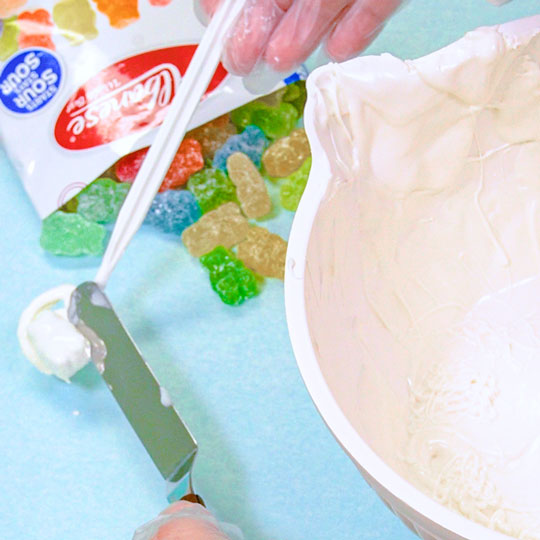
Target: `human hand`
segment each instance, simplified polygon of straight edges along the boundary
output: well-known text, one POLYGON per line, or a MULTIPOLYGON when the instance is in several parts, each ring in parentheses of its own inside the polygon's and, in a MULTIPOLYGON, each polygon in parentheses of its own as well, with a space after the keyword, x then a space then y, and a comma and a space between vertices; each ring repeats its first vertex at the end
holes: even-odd
MULTIPOLYGON (((394 13, 404 0, 246 0, 246 4, 237 21, 225 46, 224 61, 227 68, 238 75, 248 75, 261 59, 277 71, 284 72, 289 71, 306 59, 326 36, 326 51, 331 58, 337 61, 344 61, 366 48, 381 30, 386 20, 394 13)), ((201 8, 211 16, 219 4, 220 0, 200 0, 201 8)))
POLYGON ((239 540, 243 537, 236 527, 225 524, 220 524, 210 512, 200 504, 196 504, 185 501, 178 501, 167 508, 155 519, 139 528, 133 536, 133 540, 239 540))

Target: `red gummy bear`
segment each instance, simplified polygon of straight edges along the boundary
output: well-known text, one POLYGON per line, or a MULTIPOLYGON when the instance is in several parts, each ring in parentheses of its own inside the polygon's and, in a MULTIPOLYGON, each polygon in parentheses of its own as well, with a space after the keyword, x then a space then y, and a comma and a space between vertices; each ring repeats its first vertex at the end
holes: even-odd
POLYGON ((148 148, 142 148, 123 157, 115 164, 115 173, 119 181, 124 182, 133 183, 148 151, 148 148))
POLYGON ((52 40, 52 36, 53 22, 50 13, 44 9, 38 9, 32 12, 28 11, 23 12, 18 16, 17 21, 20 31, 18 37, 19 48, 37 47, 41 47, 55 50, 55 46, 52 40))
MULTIPOLYGON (((200 143, 196 140, 187 138, 183 140, 175 156, 159 190, 161 192, 180 187, 187 183, 190 176, 204 167, 204 160, 200 143)), ((147 147, 125 156, 118 161, 115 166, 115 172, 119 181, 133 183, 148 151, 147 147)))

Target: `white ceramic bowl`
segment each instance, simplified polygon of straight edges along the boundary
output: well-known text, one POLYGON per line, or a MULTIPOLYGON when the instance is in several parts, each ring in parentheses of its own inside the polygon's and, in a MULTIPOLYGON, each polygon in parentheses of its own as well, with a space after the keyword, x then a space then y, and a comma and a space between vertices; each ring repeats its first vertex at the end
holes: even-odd
MULTIPOLYGON (((341 274, 330 269, 323 273, 313 270, 323 266, 323 262, 333 256, 332 235, 351 235, 351 228, 346 219, 336 219, 330 226, 331 231, 315 246, 309 244, 317 227, 320 206, 325 197, 331 176, 330 165, 324 149, 316 134, 314 101, 311 94, 318 75, 316 71, 308 81, 308 103, 305 116, 305 125, 312 147, 313 163, 309 181, 296 215, 290 236, 285 279, 285 296, 288 325, 292 344, 299 368, 308 390, 321 416, 337 440, 359 469, 365 479, 392 511, 414 532, 425 540, 501 540, 510 538, 471 521, 436 502, 399 475, 375 449, 380 448, 380 441, 373 440, 377 437, 377 421, 382 426, 388 419, 386 410, 377 403, 377 387, 368 389, 373 399, 369 410, 359 410, 358 390, 358 365, 353 343, 342 345, 336 335, 336 354, 321 354, 312 337, 318 330, 310 326, 314 317, 319 319, 319 326, 324 323, 324 314, 310 315, 306 298, 321 293, 321 280, 337 280, 341 274), (362 429, 362 416, 371 415, 371 429, 362 429)), ((334 302, 348 302, 347 290, 335 297, 334 302)), ((338 308, 333 316, 340 317, 338 308)), ((540 18, 533 23, 540 26, 540 18)), ((332 199, 324 204, 335 204, 332 199)), ((344 316, 343 324, 348 324, 344 316)))
MULTIPOLYGON (((335 360, 318 356, 313 348, 306 312, 305 288, 314 285, 307 282, 305 273, 310 235, 320 203, 326 191, 325 173, 327 169, 315 159, 313 168, 318 173, 310 179, 295 218, 294 224, 290 235, 285 280, 285 298, 288 328, 295 356, 303 379, 315 405, 326 424, 344 450, 357 466, 364 478, 386 504, 410 529, 424 540, 511 540, 508 536, 492 531, 465 518, 437 503, 409 483, 396 472, 371 448, 369 440, 365 440, 354 427, 335 397, 335 393, 354 397, 355 389, 347 384, 354 379, 343 378, 339 387, 328 383, 322 370, 333 370, 334 366, 327 364, 335 360)), ((316 156, 322 149, 314 147, 313 152, 316 156)))
MULTIPOLYGON (((334 396, 339 395, 354 399, 355 387, 347 385, 353 378, 342 378, 340 383, 330 384, 323 373, 336 368, 327 362, 334 362, 335 358, 327 358, 317 355, 313 346, 306 314, 305 288, 315 286, 305 279, 309 240, 313 225, 330 176, 327 163, 314 157, 313 171, 296 214, 289 241, 285 279, 285 299, 288 327, 295 356, 302 376, 313 401, 324 421, 339 443, 356 465, 369 485, 373 488, 390 509, 414 532, 425 540, 510 540, 508 536, 494 532, 459 515, 432 500, 400 476, 371 448, 369 440, 365 440, 353 426, 349 418, 334 396)), ((312 149, 314 156, 323 156, 324 152, 315 144, 312 149)), ((318 264, 316 260, 309 260, 310 264, 318 264)))

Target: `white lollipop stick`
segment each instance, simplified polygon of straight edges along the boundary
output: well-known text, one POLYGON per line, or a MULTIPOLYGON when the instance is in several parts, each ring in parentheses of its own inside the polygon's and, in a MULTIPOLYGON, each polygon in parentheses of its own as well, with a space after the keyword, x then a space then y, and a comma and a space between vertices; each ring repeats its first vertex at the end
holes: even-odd
POLYGON ((112 272, 134 235, 141 225, 184 136, 191 118, 208 86, 221 57, 225 35, 237 16, 245 0, 223 0, 220 7, 213 17, 196 51, 182 80, 178 91, 136 178, 121 209, 100 267, 94 280, 101 288, 105 287, 112 272))

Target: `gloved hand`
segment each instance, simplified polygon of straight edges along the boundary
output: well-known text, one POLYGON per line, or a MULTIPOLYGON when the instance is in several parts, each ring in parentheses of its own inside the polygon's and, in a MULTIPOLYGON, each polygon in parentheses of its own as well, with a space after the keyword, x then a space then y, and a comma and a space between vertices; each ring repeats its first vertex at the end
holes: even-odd
POLYGON ((231 525, 219 523, 211 513, 201 505, 184 501, 179 501, 170 506, 160 514, 157 518, 142 526, 134 533, 133 540, 242 540, 242 535, 238 528, 231 525))
MULTIPOLYGON (((287 72, 305 60, 326 36, 326 50, 330 57, 337 61, 344 61, 365 49, 381 30, 386 20, 394 13, 404 0, 247 0, 244 8, 227 42, 224 58, 225 65, 231 71, 239 75, 246 75, 251 72, 261 58, 278 72, 287 72)), ((201 7, 209 16, 213 13, 221 0, 200 0, 201 7)))

